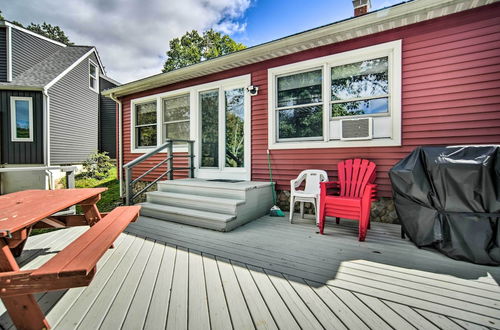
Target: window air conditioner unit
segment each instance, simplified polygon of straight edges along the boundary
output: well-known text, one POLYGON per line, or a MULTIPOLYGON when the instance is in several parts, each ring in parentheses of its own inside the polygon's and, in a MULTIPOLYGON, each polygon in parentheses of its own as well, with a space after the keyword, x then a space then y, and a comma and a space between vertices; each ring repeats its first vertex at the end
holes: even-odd
POLYGON ((340 120, 341 140, 347 141, 354 140, 372 140, 372 118, 368 117, 369 118, 348 119, 344 119, 340 120))

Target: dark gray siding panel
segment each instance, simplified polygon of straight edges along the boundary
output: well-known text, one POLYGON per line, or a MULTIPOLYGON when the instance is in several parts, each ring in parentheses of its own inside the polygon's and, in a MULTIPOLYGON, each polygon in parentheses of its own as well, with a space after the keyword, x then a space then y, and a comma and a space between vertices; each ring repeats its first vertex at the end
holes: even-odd
POLYGON ((12 47, 12 74, 13 78, 37 63, 64 47, 53 43, 13 28, 12 29, 12 47))
MULTIPOLYGON (((114 159, 116 158, 116 103, 109 98, 100 95, 99 115, 99 151, 104 152, 108 152, 110 157, 114 159)), ((100 78, 100 90, 102 91, 116 86, 116 85, 104 79, 100 78)))
POLYGON ((7 49, 6 32, 6 28, 0 28, 0 81, 7 81, 7 49))
POLYGON ((60 80, 51 87, 48 92, 50 97, 50 154, 51 164, 77 164, 87 159, 90 154, 98 150, 98 118, 99 94, 89 88, 88 58, 91 58, 96 64, 97 62, 94 54, 91 54, 68 73, 60 80))
POLYGON ((8 91, 4 90, 0 92, 0 126, 1 130, 0 137, 0 162, 3 164, 44 164, 43 133, 43 96, 41 92, 31 91, 8 91), (10 96, 32 97, 33 103, 33 126, 34 130, 33 134, 33 142, 11 142, 10 115, 10 96))

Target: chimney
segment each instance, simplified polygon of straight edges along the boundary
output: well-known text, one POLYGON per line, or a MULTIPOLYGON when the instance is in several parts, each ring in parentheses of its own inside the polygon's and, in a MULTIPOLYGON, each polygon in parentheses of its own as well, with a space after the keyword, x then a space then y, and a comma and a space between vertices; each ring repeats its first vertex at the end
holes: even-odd
POLYGON ((354 16, 359 16, 368 13, 371 8, 371 1, 369 0, 352 0, 353 5, 354 9, 354 16))

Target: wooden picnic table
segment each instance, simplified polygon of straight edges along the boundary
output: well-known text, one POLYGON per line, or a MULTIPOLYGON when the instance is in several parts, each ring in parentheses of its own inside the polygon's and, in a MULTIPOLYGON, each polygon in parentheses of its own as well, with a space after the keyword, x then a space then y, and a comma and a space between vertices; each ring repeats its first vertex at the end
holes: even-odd
POLYGON ((89 188, 85 189, 37 190, 29 190, 0 196, 0 296, 17 329, 41 329, 50 327, 34 297, 34 293, 88 285, 95 274, 97 262, 129 223, 137 219, 140 206, 119 207, 108 214, 100 213, 96 205, 101 195, 108 188, 89 188), (14 257, 20 255, 32 229, 37 228, 61 228, 86 225, 91 228, 38 269, 21 271, 14 257), (53 215, 75 205, 80 205, 83 211, 83 215, 53 215))

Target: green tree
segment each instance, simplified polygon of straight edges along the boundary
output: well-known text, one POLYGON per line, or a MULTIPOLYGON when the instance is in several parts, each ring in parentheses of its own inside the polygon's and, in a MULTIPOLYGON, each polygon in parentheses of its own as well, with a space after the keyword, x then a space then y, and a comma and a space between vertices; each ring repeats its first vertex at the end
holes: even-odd
MULTIPOLYGON (((66 35, 64 31, 58 26, 52 25, 48 23, 44 22, 41 24, 36 24, 32 22, 29 26, 23 26, 23 24, 15 20, 10 22, 20 27, 25 28, 31 31, 44 36, 53 40, 63 43, 67 45, 73 45, 73 44, 66 35)), ((0 9, 0 20, 5 20, 4 15, 3 17, 2 12, 0 9)))
POLYGON ((41 25, 39 24, 32 23, 25 28, 34 32, 56 41, 63 43, 67 45, 73 45, 73 44, 66 35, 62 29, 58 26, 52 25, 48 23, 44 22, 41 25))
POLYGON ((173 39, 169 43, 170 49, 166 52, 167 59, 162 70, 164 72, 168 72, 206 60, 214 58, 244 49, 246 46, 233 40, 230 36, 211 30, 204 31, 202 35, 197 31, 186 32, 182 37, 173 39))

